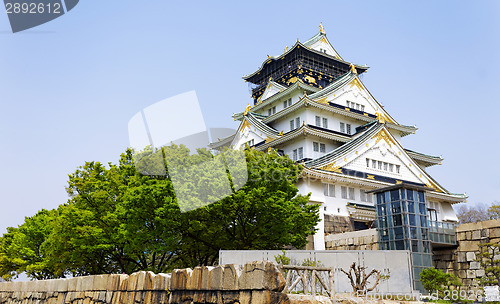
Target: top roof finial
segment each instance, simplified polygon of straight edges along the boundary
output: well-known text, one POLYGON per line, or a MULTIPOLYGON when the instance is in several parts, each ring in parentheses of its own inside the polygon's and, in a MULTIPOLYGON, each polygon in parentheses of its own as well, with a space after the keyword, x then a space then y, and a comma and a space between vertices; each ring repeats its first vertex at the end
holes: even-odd
POLYGON ((320 28, 320 32, 321 34, 325 34, 325 31, 323 26, 322 23, 320 23, 319 28, 320 28))

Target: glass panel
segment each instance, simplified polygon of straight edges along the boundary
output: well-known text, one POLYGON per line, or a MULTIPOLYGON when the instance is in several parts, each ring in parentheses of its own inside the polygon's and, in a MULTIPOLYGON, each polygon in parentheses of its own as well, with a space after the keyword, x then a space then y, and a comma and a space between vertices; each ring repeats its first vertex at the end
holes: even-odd
POLYGON ((432 256, 427 254, 423 255, 422 256, 422 266, 432 266, 432 256))
POLYGON ((400 195, 401 193, 401 199, 405 199, 405 191, 406 193, 405 189, 401 189, 400 191, 401 191, 400 195))
POLYGON ((415 213, 414 202, 412 201, 408 201, 408 212, 411 213, 415 213))
POLYGON ((404 238, 403 229, 402 227, 396 227, 395 229, 394 227, 395 235, 395 239, 402 239, 404 238))
POLYGON ((403 250, 405 249, 404 242, 405 241, 400 240, 402 241, 395 241, 395 244, 396 250, 403 250))
POLYGON ((412 256, 412 261, 414 266, 422 266, 422 258, 421 254, 419 254, 413 253, 412 256))
POLYGON ((398 201, 400 199, 399 190, 392 190, 390 193, 391 197, 391 201, 398 201))
POLYGON ((419 202, 425 202, 425 198, 424 193, 423 191, 418 191, 418 194, 419 202))
POLYGON ((416 225, 415 215, 413 214, 409 214, 409 225, 413 226, 417 226, 416 225))
POLYGON ((424 214, 425 216, 426 212, 426 208, 424 203, 419 203, 419 210, 420 214, 424 214))
POLYGON ((416 227, 410 227, 410 235, 411 239, 418 239, 418 235, 417 231, 418 231, 416 227))
POLYGON ((413 190, 406 190, 406 195, 407 193, 406 198, 409 200, 413 200, 413 190))
POLYGON ((402 224, 402 219, 401 214, 397 214, 393 215, 393 220, 394 226, 401 226, 402 224))
POLYGON ((394 202, 391 204, 392 208, 392 212, 393 214, 396 213, 401 213, 401 204, 398 200, 398 202, 394 202))
POLYGON ((377 204, 383 204, 387 201, 385 201, 385 197, 383 193, 378 193, 377 196, 377 204))
POLYGON ((411 251, 414 252, 419 252, 418 247, 418 241, 416 240, 412 240, 411 243, 411 251))
POLYGON ((427 221, 426 216, 421 215, 420 218, 420 223, 421 225, 419 226, 423 227, 427 227, 427 221))
POLYGON ((423 240, 427 240, 428 238, 428 229, 422 228, 421 229, 421 236, 423 240))

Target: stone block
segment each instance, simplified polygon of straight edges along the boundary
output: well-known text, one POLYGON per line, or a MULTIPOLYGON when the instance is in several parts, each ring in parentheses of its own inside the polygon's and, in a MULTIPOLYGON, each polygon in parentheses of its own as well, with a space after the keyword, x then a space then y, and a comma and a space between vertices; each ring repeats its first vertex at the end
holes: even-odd
POLYGON ((106 295, 105 302, 109 304, 111 304, 114 292, 115 291, 106 291, 106 295))
POLYGON ((354 245, 354 239, 352 238, 348 238, 347 243, 347 245, 354 245))
POLYGON ((458 252, 457 255, 457 262, 462 263, 462 262, 466 262, 466 252, 458 252))
POLYGON ((471 234, 472 240, 477 240, 481 239, 481 230, 473 230, 471 234))
POLYGON ((478 243, 477 241, 461 241, 463 242, 459 242, 459 250, 462 251, 474 252, 479 250, 478 243))
POLYGON ((481 232, 481 239, 486 238, 490 237, 489 236, 489 229, 482 229, 481 232))
POLYGON ((201 284, 200 289, 203 290, 210 290, 210 272, 215 268, 211 266, 202 266, 201 280, 201 284))
POLYGON ((495 219, 497 220, 491 220, 482 222, 482 228, 500 228, 500 219, 495 219))
POLYGON ((81 282, 81 291, 88 291, 93 290, 93 284, 95 277, 93 276, 85 276, 80 278, 81 282))
POLYGON ((138 274, 137 272, 135 273, 130 274, 127 280, 127 285, 126 290, 128 291, 132 291, 136 290, 138 274))
POLYGON ((472 279, 476 278, 476 271, 474 270, 466 270, 466 274, 467 272, 466 276, 467 278, 472 279))
POLYGON ((122 291, 126 291, 128 286, 128 282, 129 276, 125 274, 121 274, 119 278, 119 290, 122 291))
POLYGON ((456 234, 458 242, 459 241, 461 241, 466 239, 466 233, 464 232, 457 232, 456 234))
POLYGON ((199 290, 201 289, 202 269, 200 266, 194 268, 189 278, 188 277, 187 285, 186 289, 191 290, 199 290))
POLYGON ((219 265, 215 267, 210 271, 209 276, 210 286, 210 290, 222 290, 223 284, 223 267, 219 265))
POLYGON ((239 288, 238 285, 238 279, 241 275, 242 269, 241 265, 229 264, 227 265, 223 265, 223 270, 222 289, 225 290, 236 290, 239 288))
POLYGON ((239 289, 261 289, 280 292, 284 289, 285 281, 281 273, 273 263, 264 261, 258 261, 245 264, 243 271, 239 279, 239 289))
POLYGON ((171 286, 170 290, 186 290, 188 280, 190 277, 193 269, 187 268, 183 269, 175 269, 172 273, 170 282, 171 286))
POLYGON ((475 270, 477 270, 481 268, 480 262, 476 261, 472 261, 474 262, 470 262, 470 269, 475 270))
POLYGON ((135 289, 136 291, 140 291, 144 290, 145 286, 146 271, 140 271, 136 273, 136 284, 135 289))
POLYGON ((476 256, 474 252, 467 252, 466 255, 466 260, 469 262, 474 261, 476 260, 476 256))
POLYGON ((466 232, 466 236, 465 240, 472 240, 472 231, 466 231, 465 234, 466 232))
POLYGON ((476 271, 476 277, 481 277, 485 276, 485 270, 483 269, 479 269, 477 270, 476 271))
POLYGON ((167 274, 162 273, 158 274, 157 274, 154 279, 154 290, 170 290, 170 286, 171 274, 167 274))
POLYGON ((500 228, 495 228, 497 229, 489 229, 489 237, 492 238, 500 238, 500 228))

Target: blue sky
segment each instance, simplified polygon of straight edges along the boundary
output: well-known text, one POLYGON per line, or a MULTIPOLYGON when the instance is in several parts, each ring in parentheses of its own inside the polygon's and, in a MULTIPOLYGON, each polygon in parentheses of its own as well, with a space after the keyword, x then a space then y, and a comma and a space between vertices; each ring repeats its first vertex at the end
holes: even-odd
POLYGON ((208 127, 237 127, 230 115, 240 111, 250 102, 247 85, 240 76, 254 72, 268 55, 278 55, 299 38, 302 42, 317 33, 319 22, 323 23, 329 40, 345 60, 370 66, 363 80, 374 96, 398 122, 419 127, 417 134, 405 138, 403 144, 409 149, 444 157, 443 165, 430 168, 429 172, 448 190, 459 193, 468 192, 470 204, 500 201, 498 114, 500 110, 498 91, 500 80, 500 1, 318 1, 307 3, 303 1, 202 2, 132 1, 117 0, 97 1, 81 0, 79 5, 67 14, 53 21, 24 32, 11 34, 6 14, 0 13, 0 102, 2 114, 0 121, 0 204, 0 234, 9 226, 16 226, 42 208, 51 209, 68 200, 65 190, 67 176, 86 161, 116 162, 128 144, 127 123, 132 116, 142 109, 165 98, 191 90, 196 90, 208 127))

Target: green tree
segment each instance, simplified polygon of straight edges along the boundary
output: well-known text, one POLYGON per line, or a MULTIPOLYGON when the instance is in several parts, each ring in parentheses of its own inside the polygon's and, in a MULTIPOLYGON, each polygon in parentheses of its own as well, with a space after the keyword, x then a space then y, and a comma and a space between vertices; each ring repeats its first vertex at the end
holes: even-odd
POLYGON ((446 273, 440 270, 433 268, 425 268, 420 274, 420 279, 425 289, 431 293, 436 292, 439 298, 443 298, 445 294, 444 291, 449 289, 453 286, 457 287, 462 285, 458 278, 452 274, 446 273))
POLYGON ((488 209, 488 214, 491 220, 492 219, 500 219, 500 203, 493 203, 488 209))
POLYGON ((141 270, 164 272, 176 267, 216 264, 220 249, 279 249, 288 246, 303 247, 319 219, 318 205, 308 204, 308 197, 299 195, 295 185, 301 168, 292 161, 273 152, 267 154, 253 150, 241 152, 227 151, 220 157, 215 157, 203 149, 192 155, 185 147, 173 145, 155 151, 151 149, 136 153, 130 150, 121 155, 119 163, 106 166, 98 162, 88 162, 70 175, 67 189, 70 199, 56 210, 42 211, 17 228, 11 228, 0 239, 0 274, 8 279, 25 270, 31 278, 51 278, 106 273, 129 273, 141 270), (194 209, 188 212, 181 212, 177 200, 179 192, 194 209), (216 199, 222 197, 219 190, 224 183, 229 191, 229 196, 207 205, 203 198, 216 199), (174 190, 171 180, 180 170, 184 170, 180 176, 187 180, 174 190), (242 186, 243 175, 248 177, 248 182, 242 186), (246 162, 241 163, 236 160, 242 155, 246 162))
POLYGON ((496 243, 484 243, 479 245, 480 251, 478 255, 478 260, 485 271, 485 276, 479 278, 480 284, 484 286, 489 286, 496 285, 500 286, 500 244, 496 243))
POLYGON ((35 216, 25 218, 25 222, 17 228, 9 227, 6 233, 0 239, 0 275, 3 279, 8 280, 16 278, 20 273, 25 272, 32 278, 40 279, 44 279, 52 277, 53 270, 46 263, 44 256, 47 250, 44 246, 47 238, 50 234, 54 226, 53 222, 57 213, 56 210, 46 211, 48 210, 41 210, 35 216))

